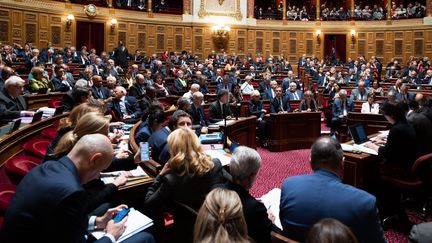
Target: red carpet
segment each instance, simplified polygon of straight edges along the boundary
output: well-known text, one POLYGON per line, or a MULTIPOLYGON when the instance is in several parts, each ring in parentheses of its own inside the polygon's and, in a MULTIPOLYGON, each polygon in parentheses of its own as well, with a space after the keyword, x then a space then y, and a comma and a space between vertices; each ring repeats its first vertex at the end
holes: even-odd
MULTIPOLYGON (((262 148, 258 148, 257 150, 261 156, 263 161, 255 183, 250 192, 254 197, 259 197, 268 192, 275 187, 280 188, 283 182, 286 177, 310 173, 312 172, 309 165, 310 153, 309 149, 280 152, 274 153, 262 148)), ((394 230, 389 230, 385 232, 385 237, 389 243, 404 243, 408 242, 407 236, 394 230)))

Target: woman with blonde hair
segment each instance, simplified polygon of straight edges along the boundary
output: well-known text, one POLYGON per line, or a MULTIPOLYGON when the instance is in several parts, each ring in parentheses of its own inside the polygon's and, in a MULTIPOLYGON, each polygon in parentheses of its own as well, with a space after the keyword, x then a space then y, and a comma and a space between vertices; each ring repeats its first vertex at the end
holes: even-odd
POLYGON ((109 119, 105 117, 101 114, 96 112, 89 112, 81 117, 73 130, 68 132, 62 137, 57 145, 54 150, 54 156, 59 158, 68 153, 73 147, 79 139, 85 135, 99 133, 108 136, 109 128, 109 119))
POLYGON ((194 232, 194 243, 224 243, 237 242, 235 243, 252 242, 248 237, 247 227, 242 208, 242 204, 238 195, 236 192, 229 190, 220 188, 216 188, 209 193, 200 209, 196 220, 194 232))
POLYGON ((163 205, 166 205, 175 201, 185 204, 195 209, 200 207, 206 195, 214 185, 225 182, 227 173, 222 167, 221 162, 217 159, 212 159, 205 152, 200 143, 198 138, 193 130, 184 126, 173 131, 168 137, 167 142, 170 158, 152 184, 149 188, 145 198, 144 204, 146 208, 159 208, 163 205))
POLYGON ((54 154, 54 150, 62 137, 68 132, 73 130, 82 116, 90 112, 97 112, 101 114, 105 113, 105 106, 102 102, 95 100, 89 100, 88 102, 81 104, 77 106, 70 112, 68 117, 62 118, 59 122, 57 133, 56 137, 52 141, 48 147, 43 161, 46 161, 55 158, 54 154))

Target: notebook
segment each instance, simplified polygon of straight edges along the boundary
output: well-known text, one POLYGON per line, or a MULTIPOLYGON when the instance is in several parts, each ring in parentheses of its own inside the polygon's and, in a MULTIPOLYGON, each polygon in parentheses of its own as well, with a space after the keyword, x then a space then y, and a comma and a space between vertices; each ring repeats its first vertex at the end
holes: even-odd
MULTIPOLYGON (((125 224, 125 230, 124 232, 116 242, 119 243, 153 225, 153 220, 148 217, 137 210, 133 208, 131 208, 129 213, 128 216, 127 222, 125 224)), ((96 231, 91 234, 97 239, 99 239, 103 237, 105 233, 104 231, 96 231)))

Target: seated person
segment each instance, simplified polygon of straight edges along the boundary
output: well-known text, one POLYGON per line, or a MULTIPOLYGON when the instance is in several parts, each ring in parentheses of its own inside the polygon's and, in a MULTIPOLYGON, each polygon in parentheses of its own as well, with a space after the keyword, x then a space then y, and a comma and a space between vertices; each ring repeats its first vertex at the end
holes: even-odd
POLYGON ((198 83, 200 86, 200 91, 202 94, 206 94, 210 93, 209 88, 208 90, 207 77, 205 75, 201 75, 203 76, 200 76, 198 80, 200 82, 198 83))
POLYGON ((239 105, 239 107, 242 101, 243 101, 243 97, 242 93, 240 89, 240 84, 237 83, 237 84, 232 85, 232 89, 230 93, 229 94, 229 104, 233 106, 239 105))
POLYGON ((177 77, 174 81, 174 86, 177 92, 183 92, 187 91, 188 83, 188 82, 184 77, 184 72, 181 70, 180 69, 177 73, 177 77))
POLYGON ((114 97, 111 103, 108 105, 107 110, 113 112, 114 115, 113 120, 116 121, 122 121, 126 123, 132 124, 136 122, 141 116, 141 110, 137 101, 135 97, 130 96, 126 96, 127 93, 124 87, 118 85, 114 90, 114 97))
POLYGON ((79 105, 85 102, 92 97, 92 94, 91 89, 84 85, 86 84, 82 82, 81 83, 79 79, 71 91, 69 91, 62 97, 61 104, 64 108, 65 113, 66 112, 71 111, 74 107, 79 105))
POLYGON ((33 67, 31 71, 31 73, 33 76, 33 77, 29 82, 29 90, 32 92, 37 92, 42 89, 46 89, 48 91, 55 91, 55 88, 52 82, 50 81, 45 77, 44 76, 44 69, 40 67, 33 67))
POLYGON ((356 100, 362 101, 366 101, 367 99, 367 94, 370 92, 366 89, 365 84, 365 82, 363 81, 359 81, 358 86, 357 88, 352 90, 351 95, 350 97, 352 101, 358 101, 356 100))
POLYGON ((170 156, 168 150, 167 143, 167 139, 170 133, 176 129, 183 126, 192 127, 192 120, 190 115, 184 111, 176 111, 172 116, 167 126, 164 127, 152 133, 152 134, 148 140, 149 146, 151 149, 151 158, 155 161, 162 165, 163 165, 169 160, 170 156))
MULTIPOLYGON (((115 242, 124 233, 127 217, 115 224, 112 217, 127 205, 121 205, 116 208, 109 209, 100 217, 87 215, 87 193, 82 185, 99 177, 100 172, 111 164, 113 152, 112 146, 108 138, 101 134, 93 134, 82 137, 67 155, 57 160, 49 161, 32 169, 21 181, 14 196, 13 202, 8 209, 2 227, 0 238, 1 242, 30 242, 34 241, 41 242, 90 242, 95 239, 85 231, 97 228, 106 230, 104 236, 95 242, 115 242)), ((153 237, 147 233, 141 232, 124 242, 154 242, 153 237)))
POLYGON ((149 139, 154 132, 157 131, 162 128, 167 118, 166 114, 165 113, 161 107, 156 105, 154 105, 149 108, 149 112, 145 115, 142 116, 142 123, 138 131, 135 136, 136 143, 138 144, 141 142, 148 142, 149 139))
POLYGON ((336 132, 340 125, 344 122, 346 122, 346 118, 348 114, 348 112, 354 112, 354 108, 353 101, 349 98, 347 97, 347 93, 345 89, 341 89, 338 94, 339 94, 339 98, 335 99, 332 107, 332 111, 331 130, 331 136, 334 136, 336 132))
POLYGON ((198 209, 202 204, 207 193, 217 184, 224 183, 226 180, 227 172, 223 169, 219 159, 212 160, 204 151, 194 131, 188 127, 181 127, 172 132, 167 139, 167 145, 170 156, 170 158, 152 184, 149 188, 145 197, 144 206, 150 210, 160 209, 164 206, 168 206, 175 201, 185 204, 194 209, 198 209))
POLYGON ((367 102, 365 102, 362 104, 361 113, 367 113, 378 114, 379 112, 379 104, 375 102, 375 94, 373 93, 368 93, 367 98, 367 102))
POLYGON ((243 95, 251 95, 254 90, 254 88, 252 84, 251 83, 252 77, 248 75, 249 76, 246 76, 243 85, 242 83, 240 89, 243 95))
POLYGON ((193 103, 192 103, 190 108, 188 111, 192 118, 192 128, 199 133, 196 134, 207 134, 208 132, 208 128, 209 122, 207 118, 205 116, 204 110, 202 106, 204 95, 200 92, 198 91, 193 94, 193 103))
POLYGON ((369 243, 376 242, 384 243, 385 241, 378 214, 375 197, 364 191, 343 183, 341 181, 344 171, 343 167, 344 159, 342 148, 338 141, 329 137, 321 137, 311 146, 311 166, 314 172, 313 174, 296 176, 287 178, 283 183, 281 191, 280 210, 280 218, 283 229, 283 234, 289 238, 298 241, 303 242, 309 229, 320 220, 326 218, 332 218, 340 221, 350 227, 354 234, 361 243, 369 243))
POLYGON ((318 107, 316 102, 313 97, 313 93, 309 90, 307 90, 304 94, 304 100, 303 98, 299 105, 298 111, 303 112, 316 112, 318 111, 318 107))
POLYGON ((189 99, 184 97, 180 97, 177 101, 177 110, 179 110, 186 111, 186 112, 190 109, 191 105, 189 99))
POLYGON ((232 85, 234 85, 230 82, 230 78, 228 74, 227 74, 225 75, 224 76, 223 81, 222 83, 218 83, 216 88, 216 92, 217 94, 219 90, 224 89, 229 91, 232 90, 232 85))
POLYGON ((282 87, 278 86, 277 87, 275 90, 276 95, 274 99, 272 100, 271 105, 271 113, 285 113, 290 111, 291 109, 289 101, 289 97, 285 95, 284 97, 282 90, 282 87))
POLYGON ((226 242, 247 243, 251 242, 248 236, 248 231, 244 216, 243 215, 242 205, 239 196, 233 191, 225 189, 217 188, 209 193, 206 197, 205 200, 198 213, 194 229, 194 242, 226 242))
POLYGON ((92 90, 92 94, 93 98, 102 100, 103 102, 111 97, 110 92, 107 88, 103 86, 103 81, 101 76, 97 75, 93 75, 92 79, 93 83, 92 90))
POLYGON ((271 242, 271 232, 273 223, 269 218, 275 218, 267 209, 262 202, 258 201, 254 197, 250 195, 249 191, 253 185, 261 165, 261 158, 257 151, 253 149, 243 146, 241 146, 236 148, 231 158, 230 167, 230 173, 232 177, 232 181, 228 182, 225 186, 225 188, 236 192, 240 198, 243 208, 243 212, 248 229, 249 235, 256 242, 271 242))
POLYGON ((251 93, 251 100, 249 100, 248 105, 249 114, 257 117, 257 119, 262 120, 265 115, 268 112, 264 109, 263 108, 263 103, 260 99, 260 95, 259 91, 255 90, 251 93))
POLYGON ((233 115, 228 102, 229 100, 229 94, 228 90, 222 89, 218 91, 217 95, 218 99, 210 105, 209 110, 209 119, 211 123, 216 123, 226 118, 228 119, 232 117, 233 115))
POLYGON ((129 96, 132 96, 140 100, 145 93, 146 84, 145 83, 145 79, 143 75, 142 74, 138 74, 136 75, 135 84, 132 85, 129 90, 129 96))
POLYGON ((155 79, 154 86, 156 89, 157 93, 157 97, 164 97, 170 95, 177 95, 178 93, 178 92, 174 90, 174 89, 167 85, 163 79, 163 75, 159 74, 157 74, 155 79))
POLYGON ((264 93, 263 94, 264 99, 267 99, 271 101, 276 97, 276 89, 278 86, 278 85, 277 81, 273 80, 270 83, 270 89, 266 89, 264 93))
POLYGON ((292 100, 301 100, 305 97, 303 97, 303 92, 301 90, 297 90, 297 84, 295 82, 291 82, 289 85, 289 89, 286 91, 286 95, 288 95, 289 99, 292 100))
POLYGON ((321 220, 315 224, 313 226, 310 230, 306 239, 306 243, 312 243, 333 242, 355 243, 359 243, 357 239, 350 229, 345 225, 339 221, 334 219, 326 218, 321 220))
POLYGON ((190 103, 192 104, 193 100, 193 95, 194 93, 199 91, 200 89, 200 88, 199 84, 193 83, 195 84, 192 84, 189 91, 184 94, 183 93, 183 97, 187 99, 189 102, 190 103))
POLYGON ((23 88, 25 84, 24 80, 17 76, 10 76, 5 82, 5 87, 1 90, 0 95, 0 124, 6 124, 14 119, 26 116, 33 116, 35 112, 31 111, 27 111, 27 104, 23 96, 22 97, 23 88))
POLYGON ((53 84, 55 88, 54 92, 55 91, 62 92, 66 92, 72 89, 73 87, 73 85, 65 74, 65 70, 60 66, 56 66, 54 69, 55 75, 52 79, 51 81, 53 84))
POLYGON ((139 106, 143 114, 148 112, 146 111, 153 105, 158 105, 162 107, 164 107, 163 106, 156 97, 156 93, 157 91, 155 87, 149 85, 145 87, 145 92, 140 101, 139 102, 139 106))
POLYGON ((406 102, 411 101, 415 99, 415 94, 408 92, 409 86, 405 84, 402 84, 400 88, 400 92, 396 94, 395 98, 396 98, 397 101, 404 101, 406 102))
POLYGON ((383 164, 390 166, 401 168, 403 170, 410 171, 412 166, 418 155, 415 151, 417 151, 416 142, 416 132, 412 125, 407 122, 405 113, 401 105, 393 102, 385 102, 382 108, 382 112, 387 120, 392 126, 390 130, 386 142, 378 136, 375 141, 365 144, 365 146, 377 151, 379 155, 384 159, 383 164))

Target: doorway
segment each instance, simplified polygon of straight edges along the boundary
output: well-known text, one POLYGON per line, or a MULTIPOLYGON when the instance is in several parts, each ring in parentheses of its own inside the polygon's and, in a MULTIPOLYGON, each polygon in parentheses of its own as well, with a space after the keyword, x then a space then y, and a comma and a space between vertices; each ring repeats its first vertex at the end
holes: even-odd
POLYGON ((80 51, 81 46, 86 46, 89 51, 92 48, 96 49, 96 52, 99 53, 104 50, 104 27, 105 29, 104 23, 95 23, 91 22, 77 21, 77 34, 76 32, 77 40, 77 47, 80 51))
POLYGON ((344 64, 346 61, 346 38, 347 38, 345 34, 326 34, 324 37, 324 57, 326 61, 334 62, 336 59, 340 59, 344 64))

